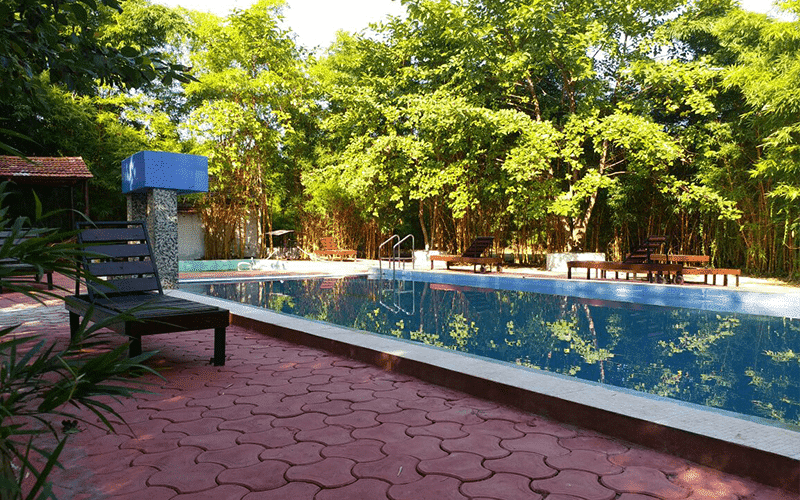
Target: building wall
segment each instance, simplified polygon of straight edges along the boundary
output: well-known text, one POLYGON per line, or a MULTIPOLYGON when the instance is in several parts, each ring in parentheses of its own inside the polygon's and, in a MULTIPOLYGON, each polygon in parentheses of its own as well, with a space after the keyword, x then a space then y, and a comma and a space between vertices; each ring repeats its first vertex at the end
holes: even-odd
POLYGON ((179 260, 196 260, 203 259, 205 254, 204 235, 204 231, 200 215, 196 213, 186 212, 178 212, 178 240, 179 260))

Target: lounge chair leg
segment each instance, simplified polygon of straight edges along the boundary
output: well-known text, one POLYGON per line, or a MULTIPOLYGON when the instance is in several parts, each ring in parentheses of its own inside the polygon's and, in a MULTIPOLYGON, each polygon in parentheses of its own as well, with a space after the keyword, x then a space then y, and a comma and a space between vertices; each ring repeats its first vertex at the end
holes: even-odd
POLYGON ((129 357, 133 358, 142 354, 142 349, 141 336, 131 336, 131 341, 129 351, 129 357))
POLYGON ((223 327, 219 328, 215 328, 214 337, 214 353, 213 364, 216 366, 223 366, 225 362, 226 334, 226 328, 223 327))
POLYGON ((70 332, 71 338, 75 339, 74 338, 77 332, 79 325, 79 315, 75 313, 70 311, 69 314, 70 328, 70 332))

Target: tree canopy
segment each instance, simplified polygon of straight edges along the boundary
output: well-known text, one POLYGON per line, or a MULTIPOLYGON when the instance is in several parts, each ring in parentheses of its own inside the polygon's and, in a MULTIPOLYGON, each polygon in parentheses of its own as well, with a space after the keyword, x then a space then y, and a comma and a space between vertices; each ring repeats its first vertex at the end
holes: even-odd
POLYGON ((373 35, 343 32, 324 54, 311 54, 298 47, 282 21, 283 0, 262 0, 225 18, 133 0, 17 1, 3 3, 0 42, 0 92, 14 99, 3 99, 7 144, 25 153, 83 155, 95 175, 101 215, 119 213, 118 161, 140 148, 200 153, 209 156, 212 192, 195 200, 204 215, 214 257, 243 255, 242 233, 255 231, 260 240, 256 253, 267 254, 272 243, 266 235, 274 228, 293 228, 309 247, 327 233, 373 257, 381 240, 393 233, 412 233, 430 249, 458 250, 478 234, 490 234, 521 261, 541 252, 568 250, 602 251, 619 258, 648 234, 670 234, 673 251, 711 254, 716 264, 743 267, 757 274, 800 276, 800 163, 798 2, 782 1, 785 19, 743 11, 734 1, 638 0, 631 2, 560 0, 403 0, 408 16, 385 19, 372 26, 373 35), (33 144, 15 134, 36 138, 33 144))

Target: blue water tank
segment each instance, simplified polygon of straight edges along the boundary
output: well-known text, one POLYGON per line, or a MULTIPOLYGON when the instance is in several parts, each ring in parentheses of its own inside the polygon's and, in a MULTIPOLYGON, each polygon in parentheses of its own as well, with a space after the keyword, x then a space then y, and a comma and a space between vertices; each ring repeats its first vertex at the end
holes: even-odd
POLYGON ((155 188, 176 190, 180 194, 208 192, 208 158, 203 156, 175 153, 151 151, 141 151, 122 161, 122 190, 124 194, 155 188))

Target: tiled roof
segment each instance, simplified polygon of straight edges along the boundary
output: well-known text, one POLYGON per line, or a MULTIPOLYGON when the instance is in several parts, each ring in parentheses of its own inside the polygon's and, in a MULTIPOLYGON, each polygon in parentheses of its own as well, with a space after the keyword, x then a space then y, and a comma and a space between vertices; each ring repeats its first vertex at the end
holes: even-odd
POLYGON ((30 157, 26 159, 14 156, 0 156, 0 178, 8 178, 20 180, 26 178, 32 179, 66 180, 87 179, 93 177, 86 165, 81 157, 30 157))

